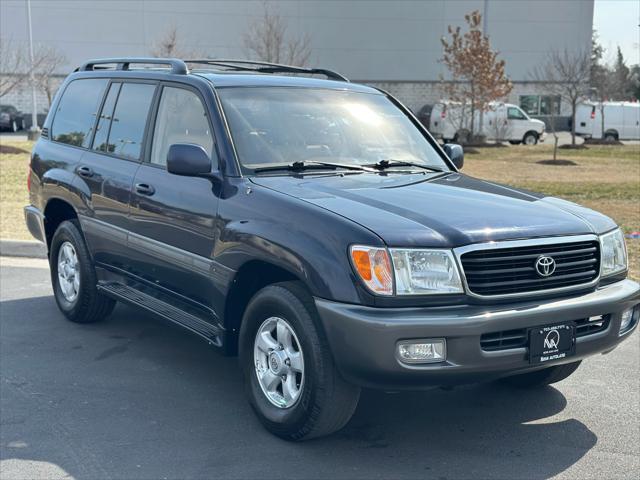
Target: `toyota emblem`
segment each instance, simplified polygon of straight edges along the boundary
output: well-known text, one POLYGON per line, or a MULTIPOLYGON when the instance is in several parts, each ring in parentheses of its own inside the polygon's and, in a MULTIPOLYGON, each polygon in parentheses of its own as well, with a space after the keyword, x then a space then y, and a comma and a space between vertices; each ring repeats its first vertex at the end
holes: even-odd
POLYGON ((555 260, 551 257, 547 256, 541 256, 537 258, 535 264, 535 268, 538 274, 543 277, 547 277, 551 275, 555 272, 556 268, 556 264, 555 260))

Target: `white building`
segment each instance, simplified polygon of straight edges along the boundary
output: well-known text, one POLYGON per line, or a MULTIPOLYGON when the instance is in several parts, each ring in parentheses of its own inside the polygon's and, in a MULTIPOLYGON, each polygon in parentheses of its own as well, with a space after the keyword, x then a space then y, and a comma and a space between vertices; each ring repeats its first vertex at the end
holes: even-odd
MULTIPOLYGON (((593 14, 593 0, 556 0, 552 2, 537 2, 513 0, 334 1, 330 0, 301 1, 283 0, 270 2, 270 8, 284 17, 291 35, 309 34, 312 49, 311 64, 337 70, 353 80, 377 85, 393 93, 414 110, 440 98, 439 79, 447 73, 439 62, 442 55, 441 38, 447 34, 447 26, 463 25, 465 14, 477 9, 484 14, 484 26, 494 47, 506 61, 507 71, 515 86, 508 101, 521 105, 533 115, 544 114, 545 104, 541 86, 531 83, 531 71, 553 48, 580 51, 590 48, 593 14)), ((66 74, 87 58, 118 56, 147 56, 160 39, 175 26, 182 49, 208 53, 211 57, 246 58, 243 36, 255 18, 262 13, 262 2, 258 1, 69 0, 32 0, 34 41, 56 47, 69 58, 66 74)), ((0 5, 0 35, 18 42, 26 41, 26 0, 1 0, 0 5)), ((1 103, 12 103, 25 110, 30 110, 29 97, 22 88, 0 99, 1 103)), ((46 98, 41 96, 39 106, 46 109, 46 98)), ((563 105, 562 115, 568 114, 563 105)))

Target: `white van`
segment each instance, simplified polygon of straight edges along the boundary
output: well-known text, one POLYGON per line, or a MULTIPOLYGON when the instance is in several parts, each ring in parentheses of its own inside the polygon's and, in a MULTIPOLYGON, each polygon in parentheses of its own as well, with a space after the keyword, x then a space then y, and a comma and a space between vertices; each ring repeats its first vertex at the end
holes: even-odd
MULTIPOLYGON (((482 132, 479 132, 480 114, 476 111, 474 123, 476 133, 482 133, 488 140, 507 141, 513 144, 523 143, 527 145, 534 145, 539 141, 543 141, 545 137, 545 123, 539 120, 532 119, 518 106, 506 103, 491 103, 488 111, 483 113, 483 125, 482 132)), ((461 142, 468 133, 470 126, 470 107, 459 102, 441 101, 434 105, 430 118, 429 132, 433 135, 446 141, 454 141, 461 142)))
MULTIPOLYGON (((636 102, 604 102, 604 138, 609 141, 620 140, 640 140, 640 103, 636 102)), ((601 104, 594 102, 586 102, 579 105, 576 112, 576 134, 586 138, 602 138, 602 117, 601 104)))

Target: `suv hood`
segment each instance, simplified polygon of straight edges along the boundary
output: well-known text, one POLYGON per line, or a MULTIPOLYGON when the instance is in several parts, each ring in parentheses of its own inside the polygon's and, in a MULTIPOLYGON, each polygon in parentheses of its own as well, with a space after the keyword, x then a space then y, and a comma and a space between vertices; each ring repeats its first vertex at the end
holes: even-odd
POLYGON ((376 233, 389 246, 455 247, 480 242, 578 234, 599 233, 615 228, 615 223, 606 216, 572 203, 519 190, 466 176, 458 173, 440 174, 389 174, 368 174, 317 176, 292 176, 254 177, 250 180, 256 184, 297 198, 328 210, 353 221, 376 233))

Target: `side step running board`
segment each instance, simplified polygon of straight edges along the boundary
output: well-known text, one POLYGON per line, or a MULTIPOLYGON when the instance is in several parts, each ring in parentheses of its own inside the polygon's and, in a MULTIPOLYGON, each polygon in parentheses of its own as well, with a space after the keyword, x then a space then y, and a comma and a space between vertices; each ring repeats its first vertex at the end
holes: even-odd
POLYGON ((163 300, 157 298, 135 288, 120 283, 112 282, 99 282, 97 286, 98 290, 105 294, 119 301, 140 307, 170 321, 188 329, 204 338, 218 347, 222 346, 222 329, 200 317, 192 314, 163 300))

